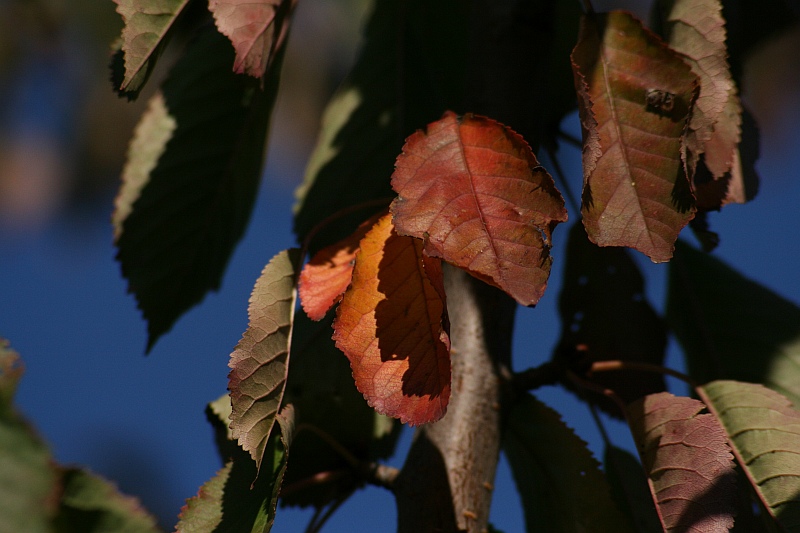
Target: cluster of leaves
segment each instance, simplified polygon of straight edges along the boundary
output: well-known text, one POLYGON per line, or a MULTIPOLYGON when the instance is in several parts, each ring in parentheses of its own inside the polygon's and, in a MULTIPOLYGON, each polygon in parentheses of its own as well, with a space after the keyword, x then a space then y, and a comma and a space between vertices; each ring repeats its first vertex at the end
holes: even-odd
MULTIPOLYGON (((709 249, 718 238, 708 230, 704 214, 754 195, 753 139, 737 93, 736 70, 729 66, 725 20, 720 0, 656 2, 654 33, 628 12, 582 13, 574 0, 539 5, 555 26, 547 73, 553 79, 534 131, 523 125, 521 135, 495 119, 473 114, 466 87, 471 52, 468 1, 384 0, 375 4, 359 59, 329 105, 299 198, 294 227, 303 248, 279 252, 265 267, 251 295, 248 328, 230 357, 229 392, 207 409, 226 465, 186 503, 177 531, 269 531, 278 501, 318 508, 311 530, 365 481, 390 486, 394 475, 377 463, 392 453, 400 422, 418 426, 444 417, 451 392, 449 323, 443 263, 462 269, 525 306, 536 305, 547 287, 555 226, 568 220, 563 198, 530 146, 554 152, 559 120, 577 104, 584 137, 581 221, 569 232, 564 286, 561 293, 562 336, 551 361, 510 378, 514 401, 503 407, 506 422, 502 439, 523 503, 528 528, 567 531, 726 531, 735 526, 800 529, 800 430, 797 327, 800 309, 676 238, 689 223, 709 249), (604 470, 558 415, 528 391, 548 382, 558 382, 602 410, 627 420, 639 448, 640 460, 607 442, 604 470), (662 318, 644 298, 644 278, 627 248, 637 250, 656 262, 671 261, 667 313, 662 318), (663 361, 669 327, 683 346, 697 400, 665 393, 663 361)), ((294 0, 114 0, 125 24, 113 65, 115 89, 136 99, 172 34, 191 32, 192 38, 152 99, 133 136, 113 219, 119 262, 149 326, 148 350, 183 313, 218 286, 229 257, 246 226, 257 188, 294 0)), ((38 502, 48 506, 59 475, 44 467, 38 502)), ((0 377, 15 375, 7 364, 0 377)))

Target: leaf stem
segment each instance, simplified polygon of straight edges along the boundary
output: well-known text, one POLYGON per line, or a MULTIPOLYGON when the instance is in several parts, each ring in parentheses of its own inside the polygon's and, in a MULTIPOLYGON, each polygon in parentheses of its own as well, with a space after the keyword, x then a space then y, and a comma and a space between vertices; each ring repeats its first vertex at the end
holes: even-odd
POLYGON ((326 432, 308 423, 302 423, 296 426, 294 440, 303 431, 309 431, 318 437, 331 447, 336 452, 356 471, 360 471, 363 463, 358 459, 336 440, 336 439, 326 432))
POLYGON ((575 213, 580 213, 580 205, 573 193, 566 178, 560 163, 554 151, 550 148, 546 148, 546 151, 556 174, 563 187, 566 198, 571 207, 575 213))
POLYGON ((669 375, 683 381, 692 387, 697 388, 697 384, 690 376, 675 370, 662 366, 654 364, 634 361, 609 360, 605 361, 597 361, 592 364, 588 374, 599 372, 606 372, 630 370, 635 370, 669 375))
POLYGON ((305 257, 308 251, 311 242, 318 233, 328 225, 340 218, 358 211, 389 204, 394 198, 379 198, 346 207, 330 215, 319 222, 309 231, 303 241, 301 249, 302 253, 301 257, 305 257))
POLYGON ((563 130, 558 130, 557 134, 561 139, 565 141, 569 144, 577 148, 582 149, 583 145, 582 141, 576 137, 568 133, 563 130))
POLYGON ((600 385, 580 377, 571 370, 567 370, 565 373, 569 380, 579 387, 605 396, 612 400, 616 404, 627 420, 627 412, 625 402, 611 389, 606 388, 600 385))

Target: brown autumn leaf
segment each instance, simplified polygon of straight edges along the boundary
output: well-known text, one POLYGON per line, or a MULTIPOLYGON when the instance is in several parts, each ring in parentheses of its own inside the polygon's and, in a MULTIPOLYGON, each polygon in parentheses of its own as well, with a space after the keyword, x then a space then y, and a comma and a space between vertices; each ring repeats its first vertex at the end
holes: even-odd
POLYGON ((359 226, 355 232, 346 238, 317 252, 314 256, 303 268, 300 275, 298 291, 303 309, 312 320, 319 321, 341 298, 350 283, 356 254, 359 248, 359 242, 384 213, 374 216, 359 226))
POLYGON ((356 385, 371 406, 380 413, 399 418, 402 422, 416 425, 435 421, 444 416, 450 393, 449 325, 447 321, 440 260, 423 256, 423 244, 420 240, 397 235, 390 214, 380 219, 361 241, 350 286, 339 305, 334 323, 334 340, 350 361, 356 385))
POLYGON ((584 139, 583 157, 584 181, 582 210, 584 225, 591 240, 601 246, 628 246, 643 252, 656 263, 671 259, 678 233, 694 217, 694 202, 681 158, 683 133, 696 88, 696 78, 681 57, 631 15, 624 12, 583 17, 579 41, 571 55, 584 139))
POLYGON ((628 406, 629 424, 637 444, 664 530, 670 532, 727 533, 732 526, 736 488, 733 458, 725 432, 718 419, 713 414, 698 414, 706 407, 701 401, 662 392, 644 397, 628 406))
POLYGON ((441 119, 409 137, 396 163, 391 185, 399 195, 391 207, 398 233, 423 239, 426 255, 440 258, 503 290, 524 306, 537 304, 545 289, 552 261, 549 253, 552 231, 557 224, 568 220, 564 202, 551 177, 539 164, 527 143, 512 130, 493 120, 468 114, 460 118, 448 111, 441 119))
POLYGON ((234 47, 236 54, 233 70, 237 73, 244 73, 260 79, 268 69, 285 40, 288 33, 288 18, 297 0, 209 0, 209 9, 213 15, 216 25, 220 32, 230 39, 234 47))

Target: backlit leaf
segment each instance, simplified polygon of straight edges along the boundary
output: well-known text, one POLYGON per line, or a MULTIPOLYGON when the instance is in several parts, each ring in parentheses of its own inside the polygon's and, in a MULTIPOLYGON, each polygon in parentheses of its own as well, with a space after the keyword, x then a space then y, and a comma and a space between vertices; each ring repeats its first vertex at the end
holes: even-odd
POLYGON ((350 283, 356 254, 359 248, 359 242, 382 214, 378 214, 366 221, 350 236, 317 252, 304 267, 300 275, 299 286, 299 294, 302 306, 304 310, 312 320, 321 320, 325 315, 341 298, 350 283))
POLYGON ((515 482, 523 503, 527 531, 543 531, 565 533, 597 532, 622 533, 632 530, 611 499, 609 486, 596 460, 583 442, 561 419, 559 414, 529 395, 525 395, 510 413, 502 442, 503 451, 507 456, 515 482))
POLYGON ((699 414, 706 406, 700 401, 663 392, 644 397, 628 406, 629 421, 632 433, 637 443, 644 468, 649 477, 651 490, 658 509, 664 531, 727 532, 733 525, 735 490, 735 475, 733 459, 724 429, 713 414, 699 414))
POLYGON ((248 221, 260 178, 268 122, 277 89, 277 68, 270 71, 269 83, 263 91, 258 88, 258 82, 231 72, 232 51, 225 38, 211 26, 201 32, 172 70, 142 118, 131 143, 113 218, 118 255, 122 270, 148 323, 148 351, 162 334, 169 330, 180 315, 203 299, 207 292, 218 288, 228 260, 248 221))
POLYGON ((422 242, 416 239, 396 235, 391 215, 386 214, 362 239, 356 261, 351 285, 339 305, 334 326, 334 338, 336 345, 350 360, 356 385, 373 408, 380 413, 399 418, 402 422, 414 425, 436 421, 444 415, 450 394, 450 378, 449 337, 440 261, 423 257, 422 242))
MULTIPOLYGON (((572 368, 595 361, 614 360, 644 362, 659 365, 663 363, 667 340, 664 322, 645 298, 643 277, 628 251, 622 248, 601 248, 590 242, 582 225, 576 223, 569 231, 563 288, 559 297, 559 308, 562 326, 561 336, 555 357, 572 368)), ((617 372, 605 372, 594 374, 592 380, 615 391, 627 404, 647 394, 665 390, 663 376, 657 373, 625 370, 617 372)), ((623 415, 615 404, 602 395, 593 395, 592 399, 607 412, 619 418, 623 415)))
POLYGON ((276 59, 276 55, 283 45, 288 32, 288 18, 297 0, 209 0, 209 9, 213 15, 219 31, 230 39, 236 51, 236 55, 233 70, 240 74, 244 73, 260 79, 271 67, 276 59))
POLYGON ((399 195, 391 207, 398 233, 423 239, 427 255, 441 258, 502 289, 523 305, 536 305, 545 289, 552 261, 549 253, 553 228, 567 219, 564 203, 549 174, 539 164, 526 142, 517 134, 493 120, 468 114, 460 118, 448 111, 442 119, 409 137, 396 163, 396 170, 392 177, 392 186, 399 195))
POLYGON ((249 325, 242 338, 231 355, 230 363, 229 386, 232 406, 231 421, 232 435, 256 462, 259 469, 276 415, 281 408, 287 375, 296 295, 296 271, 299 261, 299 252, 293 249, 278 253, 265 267, 252 292, 248 309, 249 325))
POLYGON ((682 137, 696 86, 696 78, 680 57, 631 15, 623 12, 613 12, 606 15, 588 16, 584 18, 578 43, 573 51, 572 59, 584 140, 583 157, 584 181, 582 210, 584 225, 591 240, 601 246, 628 246, 643 252, 656 263, 671 259, 677 234, 694 217, 694 203, 681 159, 682 137))
POLYGON ((257 479, 257 468, 255 462, 241 449, 237 447, 237 452, 214 477, 200 487, 197 495, 189 499, 181 511, 176 529, 176 533, 266 533, 270 531, 274 520, 278 495, 284 474, 294 431, 294 412, 291 406, 286 406, 277 416, 277 422, 266 446, 263 465, 257 479))
POLYGON ((796 405, 800 405, 800 308, 792 302, 745 277, 714 257, 679 242, 675 260, 670 266, 666 317, 685 353, 689 372, 696 381, 703 383, 718 379, 732 379, 763 384, 785 395, 796 405))
POLYGON ((125 93, 137 93, 147 80, 163 47, 168 32, 190 0, 114 0, 117 5, 116 10, 123 18, 124 26, 121 37, 121 48, 124 58, 125 70, 121 85, 115 88, 125 93))
POLYGON ((761 385, 731 381, 715 381, 702 387, 710 407, 723 424, 734 447, 758 495, 768 512, 779 521, 785 531, 800 531, 800 412, 792 408, 791 403, 787 398, 761 385))

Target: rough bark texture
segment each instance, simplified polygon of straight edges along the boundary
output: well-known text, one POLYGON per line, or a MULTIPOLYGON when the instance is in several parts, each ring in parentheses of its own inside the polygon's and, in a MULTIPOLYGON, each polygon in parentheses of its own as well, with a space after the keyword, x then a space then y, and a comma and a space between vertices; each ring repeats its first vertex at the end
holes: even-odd
POLYGON ((500 443, 502 391, 497 365, 508 365, 515 304, 508 296, 456 268, 446 268, 445 283, 451 320, 452 391, 447 413, 439 422, 425 426, 419 430, 395 487, 397 497, 400 532, 480 532, 486 530, 500 443))

